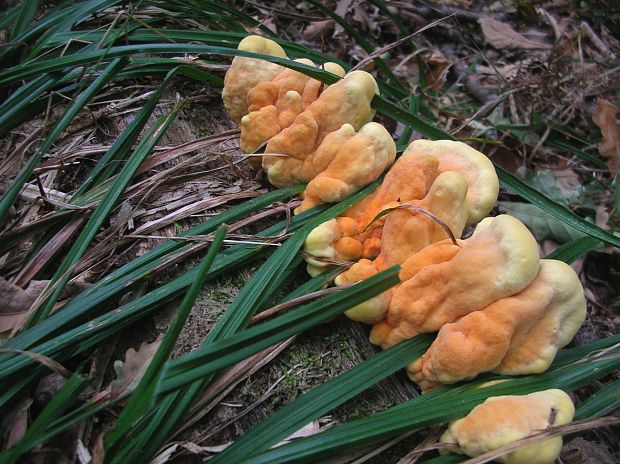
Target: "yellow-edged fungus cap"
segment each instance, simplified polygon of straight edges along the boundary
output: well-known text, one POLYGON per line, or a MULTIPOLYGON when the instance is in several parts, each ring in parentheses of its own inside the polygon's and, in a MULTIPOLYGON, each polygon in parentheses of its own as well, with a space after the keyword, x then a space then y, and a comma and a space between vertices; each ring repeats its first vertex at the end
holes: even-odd
POLYGON ((403 154, 403 157, 426 155, 435 155, 439 160, 439 170, 443 172, 448 171, 457 171, 467 179, 468 187, 468 198, 469 208, 468 225, 478 222, 489 214, 496 202, 499 190, 499 183, 496 172, 491 161, 483 154, 462 142, 439 140, 434 141, 421 139, 411 142, 403 154))
MULTIPOLYGON (((260 59, 238 56, 233 59, 232 63, 225 76, 222 96, 225 106, 231 117, 235 122, 239 122, 244 115, 248 114, 248 106, 247 97, 249 90, 261 82, 271 80, 284 69, 282 66, 260 59)), ((273 41, 256 35, 252 35, 243 39, 239 44, 238 49, 245 51, 282 58, 288 57, 280 45, 273 41)))
MULTIPOLYGON (((440 441, 457 445, 460 451, 471 457, 476 457, 532 435, 551 426, 570 423, 574 417, 575 408, 569 396, 560 389, 552 389, 521 396, 501 396, 488 398, 485 402, 473 409, 465 418, 452 422, 440 441)), ((500 462, 507 464, 552 464, 559 455, 562 447, 562 437, 555 437, 540 442, 527 445, 498 458, 500 462)))

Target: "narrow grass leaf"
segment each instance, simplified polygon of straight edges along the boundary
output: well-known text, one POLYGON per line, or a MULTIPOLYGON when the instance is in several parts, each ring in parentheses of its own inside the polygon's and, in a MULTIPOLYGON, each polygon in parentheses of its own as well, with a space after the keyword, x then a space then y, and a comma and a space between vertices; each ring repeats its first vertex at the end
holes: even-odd
POLYGON ((106 194, 89 219, 87 223, 50 281, 48 288, 55 287, 50 296, 44 299, 30 317, 25 327, 31 327, 46 318, 71 276, 70 269, 83 255, 90 243, 128 185, 140 165, 166 131, 176 116, 181 107, 177 107, 169 115, 158 118, 134 152, 108 190, 106 194))
POLYGON ((53 128, 34 154, 30 158, 20 171, 0 201, 0 224, 4 221, 7 213, 23 186, 43 157, 63 131, 85 105, 125 64, 125 60, 119 59, 114 59, 89 87, 76 98, 53 128))
POLYGON ((60 391, 56 394, 28 428, 21 440, 13 447, 6 451, 0 453, 0 463, 7 464, 17 462, 21 455, 25 452, 43 441, 46 428, 72 404, 76 399, 79 393, 83 391, 90 382, 90 379, 85 379, 76 374, 69 378, 60 391))
POLYGON ((434 336, 425 334, 401 343, 376 355, 330 381, 320 385, 306 393, 254 427, 220 454, 211 459, 213 463, 221 463, 238 462, 251 455, 268 449, 308 423, 347 401, 398 370, 424 353, 432 342, 434 336))
POLYGON ((153 111, 156 107, 164 92, 168 87, 177 73, 176 69, 170 70, 158 88, 148 100, 132 121, 100 159, 78 190, 72 195, 71 202, 76 202, 93 184, 97 185, 110 178, 135 143, 149 119, 153 111))
POLYGON ((556 218, 562 221, 575 229, 616 247, 620 246, 620 238, 604 230, 580 217, 571 211, 524 183, 500 166, 495 166, 501 184, 514 192, 531 203, 539 207, 556 218))
POLYGON ((232 336, 202 347, 180 358, 168 362, 165 377, 157 390, 161 394, 168 392, 199 379, 208 374, 229 366, 276 343, 338 315, 350 308, 390 288, 398 283, 398 267, 393 267, 364 281, 286 313, 257 326, 252 327, 232 336))
POLYGON ((209 270, 222 244, 228 228, 223 225, 218 228, 213 241, 206 256, 197 268, 197 275, 181 304, 177 314, 167 331, 161 344, 140 381, 122 412, 113 429, 106 437, 106 447, 112 446, 126 434, 137 420, 146 413, 153 404, 155 387, 160 379, 162 370, 172 351, 177 340, 190 313, 198 294, 206 282, 209 270))
POLYGON ((571 241, 560 246, 546 256, 545 259, 554 259, 563 261, 569 264, 575 261, 586 254, 588 252, 596 248, 600 243, 599 239, 590 236, 586 236, 571 241))
POLYGON ((619 408, 620 406, 620 379, 618 379, 610 383, 609 383, 588 397, 577 409, 574 419, 575 420, 594 418, 603 416, 619 408))
MULTIPOLYGON (((544 374, 511 379, 510 381, 484 387, 482 382, 470 383, 450 388, 440 388, 393 407, 381 413, 334 427, 320 434, 298 440, 280 447, 249 456, 238 462, 246 464, 319 462, 357 447, 379 442, 402 433, 419 428, 434 426, 465 416, 469 411, 489 397, 512 394, 525 394, 550 388, 575 389, 604 376, 620 367, 619 347, 615 347, 618 337, 610 337, 602 343, 595 343, 588 346, 590 358, 581 363, 577 358, 567 365, 554 366, 544 374), (612 355, 596 358, 596 352, 601 346, 614 347, 612 355)), ((490 377, 484 380, 502 379, 507 377, 490 377)), ((574 358, 576 353, 565 350, 574 358)))
MULTIPOLYGON (((352 26, 343 18, 339 16, 336 12, 315 0, 308 0, 308 2, 323 13, 331 18, 347 32, 369 55, 375 51, 375 47, 369 42, 352 26)), ((404 88, 398 79, 382 59, 378 57, 373 60, 380 71, 386 76, 394 87, 388 88, 391 96, 399 99, 406 97, 409 93, 404 88)))
POLYGON ((11 29, 10 38, 16 37, 17 36, 27 29, 35 14, 39 6, 39 0, 31 0, 22 2, 19 8, 19 13, 15 19, 11 29))

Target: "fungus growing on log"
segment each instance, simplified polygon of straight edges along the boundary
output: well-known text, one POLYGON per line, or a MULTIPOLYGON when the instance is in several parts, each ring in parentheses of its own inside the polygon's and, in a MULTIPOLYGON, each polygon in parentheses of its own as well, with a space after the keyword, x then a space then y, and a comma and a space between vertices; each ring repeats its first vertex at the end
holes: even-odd
MULTIPOLYGON (((562 390, 551 389, 520 396, 504 396, 492 397, 476 407, 464 418, 452 422, 441 438, 441 442, 455 445, 455 451, 474 457, 484 454, 544 430, 550 426, 567 424, 572 421, 575 409, 570 397, 562 390)), ((504 464, 552 464, 559 455, 562 447, 562 437, 555 437, 524 446, 496 459, 504 464)))
POLYGON ((568 344, 584 321, 586 313, 585 297, 580 281, 571 267, 563 262, 552 260, 542 260, 537 277, 524 289, 515 295, 500 299, 481 310, 470 313, 455 322, 446 324, 440 329, 437 337, 426 353, 407 368, 409 376, 426 391, 440 384, 447 384, 472 378, 481 373, 491 371, 499 374, 520 375, 541 373, 547 370, 559 349, 568 344))
MULTIPOLYGON (((405 205, 426 209, 450 227, 455 237, 460 238, 464 226, 482 214, 488 214, 497 198, 499 187, 496 173, 491 162, 483 154, 460 142, 444 141, 414 141, 394 164, 377 190, 341 215, 337 224, 345 224, 342 218, 347 218, 345 231, 338 231, 335 224, 317 226, 330 228, 331 244, 324 241, 329 235, 318 231, 315 235, 311 234, 305 248, 306 253, 333 259, 346 259, 356 261, 361 258, 369 259, 382 255, 375 265, 379 269, 385 269, 384 264, 401 264, 408 257, 430 243, 447 237, 438 224, 430 219, 406 210, 394 210, 386 217, 373 222, 380 212, 405 205), (384 221, 391 224, 390 238, 382 241, 384 221), (356 255, 343 256, 342 249, 359 251, 356 255), (322 236, 319 247, 314 237, 322 236), (352 240, 360 242, 361 246, 353 246, 352 240), (467 195, 462 198, 463 189, 467 195), (348 242, 343 245, 337 241, 348 242)), ((310 260, 308 270, 312 276, 326 267, 325 263, 310 260)))
POLYGON ((385 318, 382 322, 374 325, 370 337, 371 342, 386 349, 421 332, 436 332, 444 325, 483 308, 500 299, 518 293, 534 279, 539 269, 539 255, 537 242, 527 228, 516 218, 505 214, 496 217, 483 219, 470 238, 460 241, 458 246, 447 240, 434 243, 411 256, 403 263, 400 275, 401 284, 394 289, 385 318))

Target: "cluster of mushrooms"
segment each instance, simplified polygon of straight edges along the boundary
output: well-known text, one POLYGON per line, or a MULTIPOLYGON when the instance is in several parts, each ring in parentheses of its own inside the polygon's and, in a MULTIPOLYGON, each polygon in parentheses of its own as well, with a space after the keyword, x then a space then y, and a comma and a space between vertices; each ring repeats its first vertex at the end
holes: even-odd
MULTIPOLYGON (((399 285, 347 311, 348 318, 373 325, 369 341, 386 349, 419 333, 439 332, 434 342, 422 357, 407 366, 408 376, 424 390, 473 378, 484 372, 512 375, 537 374, 547 370, 559 349, 569 343, 585 319, 586 308, 582 285, 571 267, 560 261, 540 259, 537 242, 520 220, 508 215, 487 217, 496 202, 500 185, 493 165, 485 155, 461 142, 414 140, 397 161, 394 141, 384 126, 370 121, 375 115, 370 103, 379 89, 373 77, 362 70, 347 73, 336 63, 325 63, 322 68, 343 78, 329 87, 301 73, 264 60, 237 56, 225 76, 224 103, 232 118, 241 125, 241 151, 251 154, 266 144, 263 156, 257 157, 269 180, 276 188, 307 181, 302 204, 294 211, 298 213, 322 203, 337 203, 373 182, 389 167, 381 185, 374 192, 336 218, 321 224, 308 235, 305 245, 309 273, 315 276, 336 260, 354 263, 336 278, 336 285, 356 283, 397 264, 401 266, 399 285), (465 227, 477 224, 470 238, 460 239, 465 227)), ((571 422, 575 410, 569 396, 560 390, 549 390, 528 395, 493 397, 472 410, 468 416, 451 424, 441 440, 470 456, 477 456, 550 426, 571 422)), ((524 447, 501 458, 506 463, 552 463, 562 447, 561 436, 524 447)), ((286 58, 285 52, 275 41, 251 35, 240 42, 239 50, 286 58)), ((315 67, 313 62, 302 58, 301 63, 315 67)))

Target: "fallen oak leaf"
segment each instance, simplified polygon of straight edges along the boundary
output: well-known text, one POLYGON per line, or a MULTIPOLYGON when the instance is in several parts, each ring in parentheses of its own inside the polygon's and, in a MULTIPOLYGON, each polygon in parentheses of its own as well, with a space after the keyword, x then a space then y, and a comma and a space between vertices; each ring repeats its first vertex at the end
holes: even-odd
POLYGON ((18 286, 7 281, 3 278, 0 278, 0 300, 4 302, 0 309, 0 332, 4 332, 12 329, 21 323, 31 305, 46 286, 48 281, 32 281, 26 290, 18 286))
POLYGON ((598 147, 599 153, 604 157, 608 159, 608 165, 612 178, 614 178, 620 166, 620 122, 616 117, 619 111, 618 107, 610 101, 600 98, 595 102, 597 103, 592 115, 592 121, 600 128, 602 136, 602 140, 598 147))
POLYGON ((520 33, 513 29, 511 25, 494 19, 489 17, 483 17, 478 20, 487 43, 497 49, 511 48, 514 49, 550 49, 551 45, 529 39, 524 36, 520 33))
POLYGON ((161 336, 158 339, 151 343, 144 342, 139 346, 138 350, 131 348, 126 351, 125 357, 125 361, 117 360, 114 363, 114 370, 117 378, 111 382, 110 387, 111 397, 115 398, 128 391, 133 390, 144 374, 149 363, 155 354, 161 343, 161 336))

